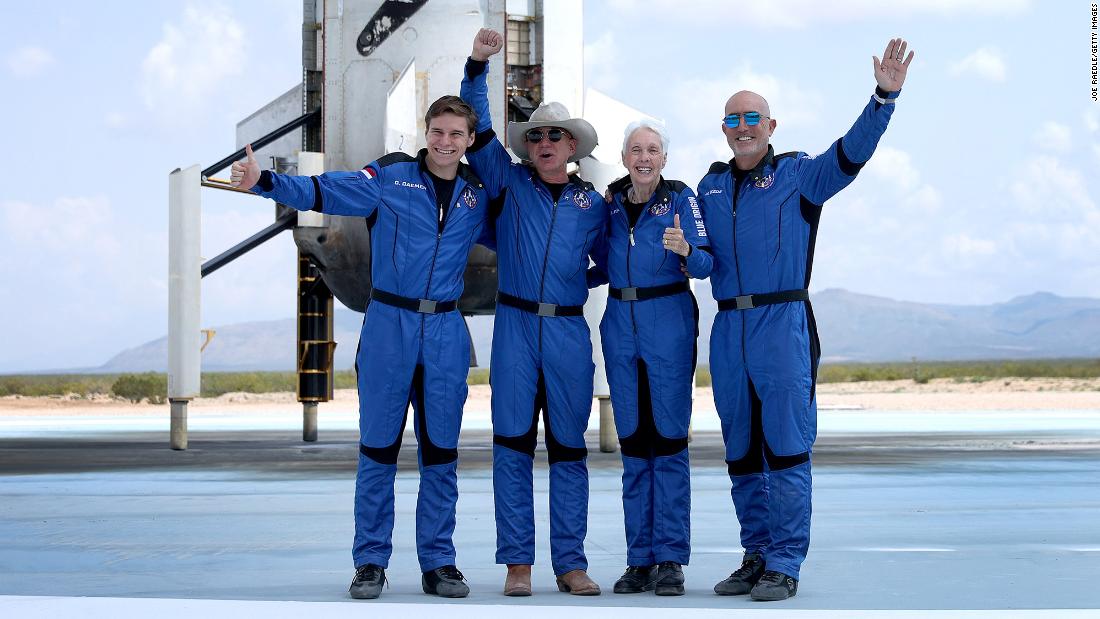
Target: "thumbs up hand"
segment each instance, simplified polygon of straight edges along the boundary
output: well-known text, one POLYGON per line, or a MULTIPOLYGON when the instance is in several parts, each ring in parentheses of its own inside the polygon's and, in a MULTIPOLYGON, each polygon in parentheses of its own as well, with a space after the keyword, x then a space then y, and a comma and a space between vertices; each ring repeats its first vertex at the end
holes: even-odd
POLYGON ((234 162, 231 167, 231 183, 233 186, 243 190, 250 190, 258 181, 261 173, 259 165, 255 158, 250 144, 245 146, 246 160, 243 162, 234 162))
POLYGON ((690 251, 690 245, 686 242, 683 231, 680 226, 679 214, 677 212, 674 216, 673 227, 665 228, 663 236, 663 244, 665 249, 685 257, 689 255, 690 251))

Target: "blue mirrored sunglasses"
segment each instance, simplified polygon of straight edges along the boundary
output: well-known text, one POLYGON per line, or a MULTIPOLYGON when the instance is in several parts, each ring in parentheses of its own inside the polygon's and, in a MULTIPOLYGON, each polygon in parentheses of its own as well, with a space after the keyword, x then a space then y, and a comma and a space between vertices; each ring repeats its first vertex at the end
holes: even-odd
POLYGON ((759 124, 762 118, 767 118, 758 112, 746 112, 742 114, 732 113, 724 117, 724 123, 727 127, 732 128, 738 127, 742 118, 743 118, 747 126, 755 126, 759 124))

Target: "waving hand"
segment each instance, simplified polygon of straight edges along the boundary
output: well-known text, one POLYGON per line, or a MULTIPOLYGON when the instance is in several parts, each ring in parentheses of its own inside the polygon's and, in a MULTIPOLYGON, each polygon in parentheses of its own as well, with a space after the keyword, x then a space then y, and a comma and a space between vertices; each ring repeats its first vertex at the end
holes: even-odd
POLYGON ((874 70, 875 77, 879 87, 888 92, 900 91, 906 78, 907 70, 916 52, 910 51, 907 57, 905 53, 908 42, 900 38, 888 41, 881 62, 877 56, 873 56, 874 70))

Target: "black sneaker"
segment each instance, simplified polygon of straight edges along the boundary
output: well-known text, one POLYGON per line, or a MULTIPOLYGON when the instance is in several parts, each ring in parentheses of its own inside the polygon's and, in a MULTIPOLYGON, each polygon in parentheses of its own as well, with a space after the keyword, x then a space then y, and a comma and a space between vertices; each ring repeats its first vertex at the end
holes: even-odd
POLYGON ((653 590, 656 580, 656 570, 654 565, 648 566, 628 566, 625 572, 614 585, 613 592, 622 594, 637 593, 653 590))
POLYGON ((366 564, 357 568, 356 573, 349 588, 349 593, 352 598, 357 599, 374 599, 379 597, 383 585, 386 581, 385 572, 383 568, 374 564, 366 564))
POLYGON ((776 571, 768 570, 763 575, 751 591, 751 599, 759 601, 780 601, 796 595, 798 580, 776 571))
POLYGON ((424 593, 447 598, 465 598, 469 593, 469 588, 465 583, 463 574, 453 565, 447 565, 428 572, 424 572, 422 578, 422 585, 424 593))
POLYGON ((659 564, 657 571, 657 575, 655 587, 655 594, 659 596, 677 596, 684 595, 685 590, 683 585, 685 580, 681 565, 673 561, 664 561, 659 564))
POLYGON ((745 553, 741 566, 728 577, 714 586, 715 593, 719 595, 742 595, 750 593, 754 586, 761 578, 765 570, 765 562, 761 554, 751 553, 745 553))

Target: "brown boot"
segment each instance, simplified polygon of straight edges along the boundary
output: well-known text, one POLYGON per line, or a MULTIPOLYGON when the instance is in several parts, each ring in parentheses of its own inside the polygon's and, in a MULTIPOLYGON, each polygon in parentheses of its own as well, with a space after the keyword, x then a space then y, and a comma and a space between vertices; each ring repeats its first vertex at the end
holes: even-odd
POLYGON ((504 587, 504 595, 515 597, 528 596, 532 595, 531 576, 531 565, 519 564, 509 564, 507 575, 504 587))
POLYGON ((592 580, 584 570, 577 569, 558 576, 556 580, 559 591, 566 592, 576 595, 591 596, 600 595, 601 591, 599 585, 592 580))

